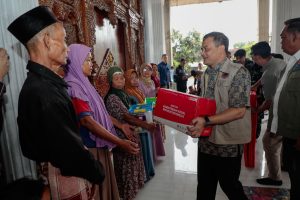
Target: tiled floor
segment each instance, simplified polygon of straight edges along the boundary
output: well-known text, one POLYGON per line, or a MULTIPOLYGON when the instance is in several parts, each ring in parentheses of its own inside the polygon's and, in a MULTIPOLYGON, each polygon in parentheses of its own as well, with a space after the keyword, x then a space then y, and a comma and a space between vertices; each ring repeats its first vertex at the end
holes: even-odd
MULTIPOLYGON (((137 194, 136 200, 195 200, 196 196, 197 176, 196 178, 197 155, 197 140, 187 136, 187 135, 180 133, 170 127, 166 127, 166 131, 167 139, 165 143, 166 152, 166 156, 162 158, 156 166, 156 174, 150 181, 146 183, 143 189, 137 194)), ((267 168, 261 141, 262 136, 257 140, 256 153, 256 165, 254 169, 245 168, 243 160, 242 163, 242 169, 240 179, 244 186, 261 186, 254 181, 261 176, 267 176, 267 168)), ((282 188, 289 188, 290 186, 288 175, 286 172, 282 172, 283 182, 282 188)), ((224 200, 228 199, 220 188, 218 188, 216 200, 224 200)), ((266 127, 266 119, 263 120, 262 132, 263 134, 266 127)))

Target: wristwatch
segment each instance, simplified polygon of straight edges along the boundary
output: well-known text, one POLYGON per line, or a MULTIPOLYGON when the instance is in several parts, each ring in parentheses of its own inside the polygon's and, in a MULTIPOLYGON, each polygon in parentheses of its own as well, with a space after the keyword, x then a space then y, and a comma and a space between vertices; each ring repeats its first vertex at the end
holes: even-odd
POLYGON ((211 122, 208 116, 204 116, 205 124, 205 126, 209 126, 211 123, 211 122))

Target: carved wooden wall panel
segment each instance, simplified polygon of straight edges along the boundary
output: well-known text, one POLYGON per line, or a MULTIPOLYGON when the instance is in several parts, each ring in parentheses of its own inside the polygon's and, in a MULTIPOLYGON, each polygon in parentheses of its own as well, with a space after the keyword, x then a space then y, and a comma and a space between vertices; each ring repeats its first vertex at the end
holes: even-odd
POLYGON ((77 10, 81 10, 82 4, 82 2, 77 0, 59 0, 61 1, 55 0, 39 0, 40 4, 43 5, 49 6, 53 11, 58 19, 63 22, 64 26, 66 30, 67 37, 66 39, 68 44, 75 43, 84 43, 85 45, 84 30, 84 24, 81 16, 79 11, 77 10))
MULTIPOLYGON (((123 37, 123 40, 119 46, 119 51, 125 55, 122 62, 124 63, 123 68, 125 69, 132 68, 136 66, 139 67, 144 61, 144 25, 142 11, 141 0, 39 0, 40 5, 46 5, 50 7, 58 18, 60 20, 64 23, 67 35, 67 44, 76 43, 83 43, 90 47, 101 48, 96 41, 96 19, 95 9, 107 13, 107 17, 111 25, 118 28, 122 26, 122 34, 119 33, 119 37, 123 37), (121 26, 117 25, 122 22, 121 26)), ((95 69, 102 63, 98 60, 95 64, 95 69)), ((106 49, 102 50, 106 52, 106 49)))

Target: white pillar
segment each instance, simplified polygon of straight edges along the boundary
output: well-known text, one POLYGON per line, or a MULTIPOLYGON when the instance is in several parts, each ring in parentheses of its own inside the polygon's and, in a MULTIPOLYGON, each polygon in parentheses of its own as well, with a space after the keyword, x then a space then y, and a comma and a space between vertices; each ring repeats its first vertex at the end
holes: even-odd
POLYGON ((145 23, 145 62, 152 62, 157 63, 161 61, 161 55, 166 52, 165 38, 164 17, 164 0, 144 0, 143 3, 143 8, 145 23))
POLYGON ((258 15, 259 13, 258 20, 259 27, 258 29, 259 35, 258 36, 259 41, 265 41, 269 42, 269 0, 258 0, 258 15))
POLYGON ((172 65, 172 56, 171 39, 171 35, 170 18, 170 0, 165 0, 164 9, 164 23, 165 33, 164 31, 165 36, 166 54, 167 54, 169 59, 168 60, 169 64, 172 65))

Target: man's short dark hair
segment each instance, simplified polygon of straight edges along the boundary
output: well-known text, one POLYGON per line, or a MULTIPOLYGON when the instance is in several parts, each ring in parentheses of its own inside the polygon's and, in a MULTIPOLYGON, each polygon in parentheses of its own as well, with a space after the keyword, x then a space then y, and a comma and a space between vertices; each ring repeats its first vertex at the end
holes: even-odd
POLYGON ((239 49, 234 53, 234 57, 238 57, 239 58, 247 56, 246 55, 246 51, 243 49, 239 49))
POLYGON ((278 58, 283 60, 284 58, 282 54, 277 53, 273 53, 271 54, 274 58, 278 58))
POLYGON ((266 58, 270 56, 271 56, 271 50, 270 46, 266 41, 262 41, 257 43, 251 47, 251 55, 258 55, 262 57, 262 58, 266 58))
POLYGON ((223 33, 219 32, 211 32, 207 34, 203 37, 203 41, 208 38, 211 37, 212 37, 214 42, 216 46, 224 45, 225 49, 225 51, 226 55, 228 51, 229 41, 228 37, 223 33))
POLYGON ((162 57, 167 56, 167 54, 162 54, 162 57))
POLYGON ((191 70, 191 76, 195 77, 197 74, 196 70, 191 70))
POLYGON ((287 29, 286 29, 288 32, 295 33, 297 32, 300 33, 300 18, 292 18, 294 19, 290 19, 284 22, 284 23, 287 27, 287 29))
POLYGON ((184 58, 182 58, 181 57, 180 62, 186 61, 184 58))

